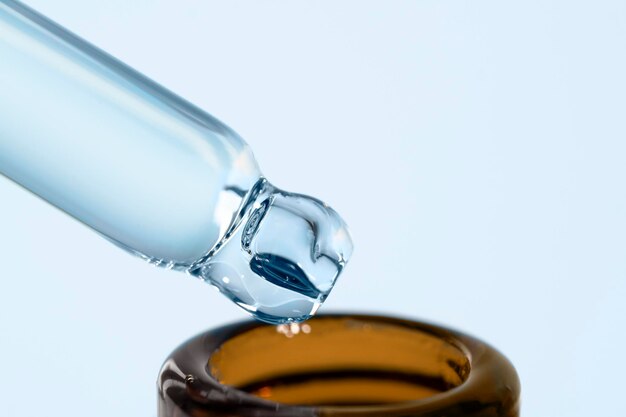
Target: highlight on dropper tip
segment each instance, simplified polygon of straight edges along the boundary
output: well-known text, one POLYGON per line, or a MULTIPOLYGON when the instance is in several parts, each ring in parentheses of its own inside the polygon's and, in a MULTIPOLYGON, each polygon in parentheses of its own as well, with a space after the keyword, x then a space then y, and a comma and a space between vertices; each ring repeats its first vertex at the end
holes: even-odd
POLYGON ((334 210, 322 202, 312 197, 284 192, 263 180, 262 189, 252 194, 254 198, 235 229, 213 254, 193 273, 217 288, 225 295, 257 319, 274 324, 285 324, 302 322, 314 315, 331 291, 352 253, 353 245, 346 224, 334 210))

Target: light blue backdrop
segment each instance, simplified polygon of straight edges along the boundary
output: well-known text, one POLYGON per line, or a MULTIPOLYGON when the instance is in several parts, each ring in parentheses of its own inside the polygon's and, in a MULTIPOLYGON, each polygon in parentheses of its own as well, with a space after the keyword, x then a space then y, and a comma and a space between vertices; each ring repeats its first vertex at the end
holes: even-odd
MULTIPOLYGON (((523 415, 534 417, 616 415, 622 410, 626 313, 626 2, 619 0, 433 1, 139 1, 29 0, 29 4, 225 121, 249 141, 268 179, 282 188, 318 196, 333 205, 351 225, 356 245, 355 256, 323 310, 351 309, 385 312, 430 320, 459 328, 491 342, 515 363, 523 383, 523 415)), ((184 275, 148 267, 5 179, 0 179, 0 358, 0 416, 66 415, 99 417, 155 415, 155 378, 162 361, 177 344, 201 330, 244 317, 244 313, 206 286, 184 275)))

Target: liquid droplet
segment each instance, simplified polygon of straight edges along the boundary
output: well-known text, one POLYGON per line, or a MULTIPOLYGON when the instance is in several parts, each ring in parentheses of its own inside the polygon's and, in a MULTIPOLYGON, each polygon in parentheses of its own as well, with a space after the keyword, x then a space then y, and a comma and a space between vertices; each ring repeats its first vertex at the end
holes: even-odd
POLYGON ((211 284, 258 319, 274 324, 300 322, 314 314, 327 297, 352 253, 352 244, 346 225, 334 210, 319 200, 303 195, 288 193, 278 189, 262 179, 252 191, 239 222, 232 229, 224 240, 202 262, 189 271, 211 284))

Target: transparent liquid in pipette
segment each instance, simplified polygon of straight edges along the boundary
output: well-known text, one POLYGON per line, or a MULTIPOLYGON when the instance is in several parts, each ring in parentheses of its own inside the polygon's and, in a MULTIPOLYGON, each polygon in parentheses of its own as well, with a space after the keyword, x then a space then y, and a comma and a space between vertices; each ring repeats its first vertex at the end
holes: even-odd
POLYGON ((316 199, 277 190, 264 179, 248 146, 236 133, 216 119, 43 18, 17 4, 0 2, 0 172, 79 220, 118 245, 156 265, 187 272, 217 287, 222 293, 261 320, 276 323, 304 320, 313 314, 326 297, 353 250, 345 224, 334 211, 316 199))

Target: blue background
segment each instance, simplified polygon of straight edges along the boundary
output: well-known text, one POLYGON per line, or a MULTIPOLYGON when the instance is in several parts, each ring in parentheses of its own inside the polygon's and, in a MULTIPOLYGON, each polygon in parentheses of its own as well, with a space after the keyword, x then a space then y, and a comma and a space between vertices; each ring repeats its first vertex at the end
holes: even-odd
MULTIPOLYGON (((626 58, 626 2, 617 0, 433 1, 131 1, 28 0, 28 4, 205 109, 237 130, 251 145, 267 178, 282 188, 318 196, 336 208, 350 224, 356 246, 354 258, 323 309, 383 312, 424 319, 462 329, 494 344, 517 366, 523 385, 523 415, 534 417, 616 415, 622 408, 626 314, 626 58)), ((4 178, 0 178, 0 358, 0 416, 62 415, 99 417, 156 415, 156 374, 166 355, 189 336, 246 315, 203 283, 181 274, 149 267, 4 178)))

